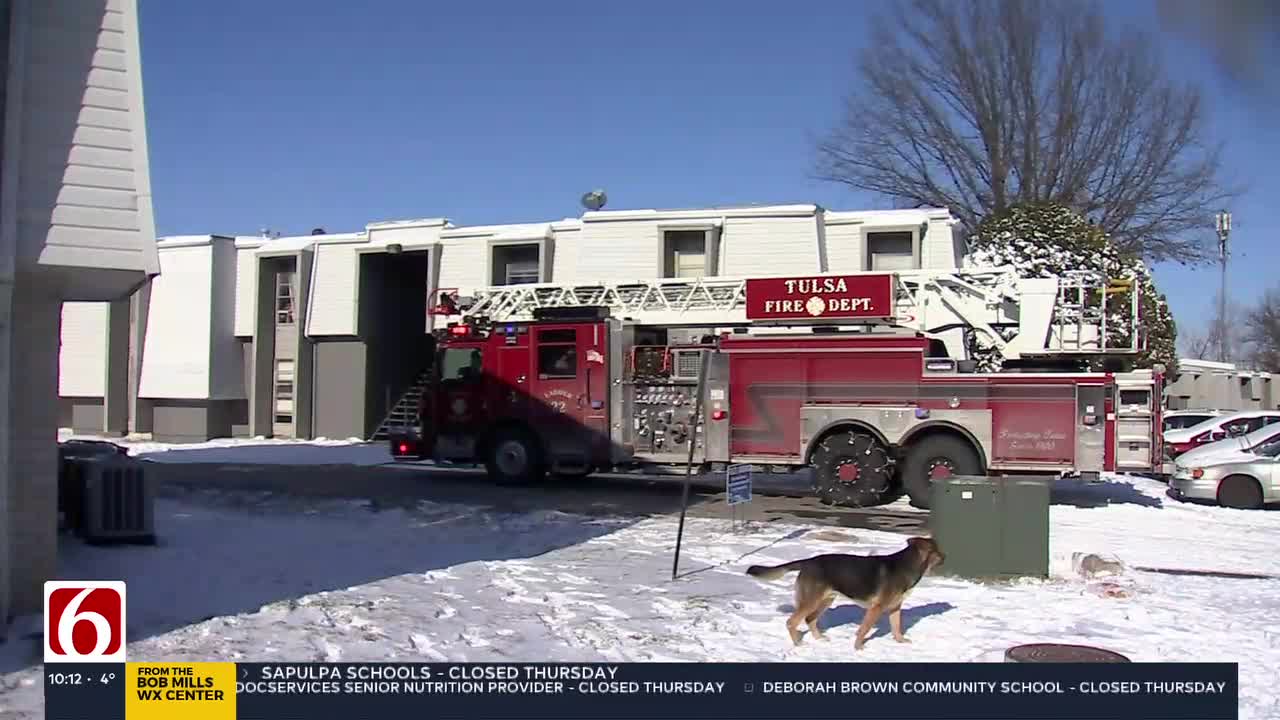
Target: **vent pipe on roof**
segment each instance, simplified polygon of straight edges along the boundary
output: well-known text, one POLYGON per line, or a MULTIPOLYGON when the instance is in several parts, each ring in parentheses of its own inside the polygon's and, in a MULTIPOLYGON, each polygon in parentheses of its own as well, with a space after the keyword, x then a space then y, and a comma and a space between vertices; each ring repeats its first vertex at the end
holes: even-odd
POLYGON ((324 228, 318 227, 312 229, 311 234, 312 236, 323 235, 327 234, 324 228))

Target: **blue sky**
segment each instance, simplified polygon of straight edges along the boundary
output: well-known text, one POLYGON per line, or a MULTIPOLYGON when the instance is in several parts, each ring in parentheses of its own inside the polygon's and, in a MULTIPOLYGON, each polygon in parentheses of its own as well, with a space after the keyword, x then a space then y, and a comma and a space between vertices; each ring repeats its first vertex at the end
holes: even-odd
MULTIPOLYGON (((203 3, 144 0, 140 5, 153 192, 160 235, 211 232, 251 234, 263 226, 289 233, 356 230, 373 220, 444 216, 461 225, 529 221, 577 215, 579 194, 597 186, 608 190, 611 207, 681 207, 752 202, 814 202, 839 210, 884 207, 887 201, 809 179, 811 140, 834 122, 869 15, 881 2, 651 2, 443 3, 400 0, 336 3, 269 0, 203 3)), ((1267 287, 1280 285, 1280 251, 1267 235, 1266 210, 1280 198, 1280 177, 1269 158, 1280 157, 1280 132, 1271 103, 1218 85, 1202 53, 1173 37, 1166 41, 1171 71, 1210 83, 1216 133, 1232 141, 1227 160, 1232 179, 1249 183, 1250 193, 1235 204, 1233 299, 1249 300, 1267 287)), ((1197 326, 1211 314, 1218 271, 1160 267, 1156 273, 1181 325, 1197 326)), ((1153 11, 1144 1, 1116 4, 1124 22, 1148 22, 1153 11)))

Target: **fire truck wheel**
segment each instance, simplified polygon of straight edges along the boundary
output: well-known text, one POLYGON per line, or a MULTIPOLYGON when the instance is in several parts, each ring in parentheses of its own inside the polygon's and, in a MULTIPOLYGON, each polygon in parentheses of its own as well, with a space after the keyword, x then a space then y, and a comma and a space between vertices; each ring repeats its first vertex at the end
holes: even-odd
POLYGON ((1264 503, 1262 488, 1254 478, 1242 475, 1231 475, 1220 482, 1217 495, 1219 504, 1225 507, 1240 509, 1256 509, 1262 507, 1264 503))
POLYGON ((951 435, 930 435, 911 445, 903 462, 901 480, 913 506, 927 510, 930 506, 932 484, 936 478, 954 475, 976 475, 982 473, 979 457, 968 442, 951 435))
POLYGON ((893 461, 885 447, 869 434, 857 432, 844 432, 831 435, 820 443, 814 454, 812 463, 816 496, 823 504, 853 507, 866 507, 885 504, 893 493, 893 461))
POLYGON ((499 482, 509 484, 524 484, 538 481, 545 473, 541 456, 541 450, 536 440, 528 433, 517 430, 503 430, 493 438, 485 465, 489 476, 499 482))

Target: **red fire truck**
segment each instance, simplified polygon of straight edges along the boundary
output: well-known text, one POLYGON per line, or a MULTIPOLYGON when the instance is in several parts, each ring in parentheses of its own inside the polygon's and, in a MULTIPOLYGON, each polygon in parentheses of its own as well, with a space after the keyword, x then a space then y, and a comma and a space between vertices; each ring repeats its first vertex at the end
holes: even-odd
POLYGON ((1161 369, 1091 373, 1079 369, 1082 359, 1131 355, 1141 348, 1135 286, 1129 285, 1128 333, 1115 333, 1115 310, 1105 302, 1115 283, 1081 274, 1066 278, 1026 280, 1007 267, 987 271, 884 273, 741 279, 711 278, 662 280, 624 284, 526 285, 488 288, 443 310, 456 320, 439 332, 432 381, 423 389, 419 426, 390 432, 392 454, 399 459, 484 464, 492 477, 507 482, 532 482, 547 473, 579 475, 608 471, 682 469, 690 460, 700 473, 735 464, 811 470, 815 493, 825 503, 852 506, 880 505, 906 493, 916 506, 927 507, 932 480, 950 474, 1153 472, 1160 463, 1161 369), (984 346, 1004 359, 1000 372, 978 372, 967 350, 984 346))

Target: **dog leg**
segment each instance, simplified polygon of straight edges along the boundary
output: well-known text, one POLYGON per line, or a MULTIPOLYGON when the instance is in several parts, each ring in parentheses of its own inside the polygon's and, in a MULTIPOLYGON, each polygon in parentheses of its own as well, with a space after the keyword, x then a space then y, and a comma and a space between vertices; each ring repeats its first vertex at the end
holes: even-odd
POLYGON ((911 643, 910 639, 906 638, 902 628, 901 607, 900 605, 892 609, 889 616, 891 628, 895 641, 902 643, 911 643))
POLYGON ((835 599, 834 595, 827 595, 813 612, 806 616, 805 620, 811 635, 818 640, 826 640, 828 639, 821 631, 819 627, 819 621, 821 617, 829 608, 835 599))
POLYGON ((801 645, 802 638, 799 628, 800 623, 814 613, 824 600, 825 594, 808 584, 804 582, 804 578, 800 578, 797 583, 796 596, 796 606, 794 611, 787 621, 787 629, 795 646, 801 645))
POLYGON ((878 603, 873 603, 868 607, 862 622, 859 627, 855 639, 855 650, 861 650, 865 643, 867 636, 877 623, 882 613, 882 606, 878 603))

